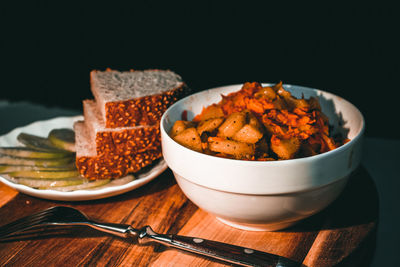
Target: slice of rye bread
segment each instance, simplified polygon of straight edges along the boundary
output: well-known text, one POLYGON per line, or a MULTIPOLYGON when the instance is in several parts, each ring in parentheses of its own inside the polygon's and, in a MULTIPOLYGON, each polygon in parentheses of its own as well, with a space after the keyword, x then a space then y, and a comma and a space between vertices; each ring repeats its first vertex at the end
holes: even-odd
POLYGON ((111 153, 106 153, 97 155, 95 145, 93 141, 90 137, 89 132, 83 121, 77 121, 74 125, 74 130, 76 134, 76 166, 81 175, 89 179, 94 180, 98 179, 119 178, 131 173, 136 172, 149 165, 162 156, 161 150, 151 150, 140 153, 136 153, 128 155, 123 155, 111 153))
POLYGON ((159 124, 147 126, 124 127, 116 128, 104 128, 105 123, 101 115, 98 111, 95 101, 91 100, 84 100, 83 103, 84 116, 85 120, 84 122, 89 134, 89 140, 94 141, 97 154, 109 153, 111 152, 117 154, 129 155, 135 153, 141 153, 150 150, 161 150, 161 140, 159 124))
POLYGON ((92 71, 90 75, 91 79, 91 89, 105 122, 105 128, 129 127, 140 125, 150 125, 157 124, 160 120, 162 115, 169 106, 189 93, 189 89, 180 76, 169 70, 156 70, 132 71, 121 72, 108 69, 105 71, 92 71))

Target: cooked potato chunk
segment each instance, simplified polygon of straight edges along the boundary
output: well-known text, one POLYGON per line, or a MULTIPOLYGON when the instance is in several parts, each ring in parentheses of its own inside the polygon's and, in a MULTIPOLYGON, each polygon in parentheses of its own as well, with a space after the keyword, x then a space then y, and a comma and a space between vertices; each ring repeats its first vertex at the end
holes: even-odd
POLYGON ((175 141, 184 146, 199 152, 202 152, 202 146, 200 136, 195 128, 191 127, 193 128, 190 128, 186 129, 174 137, 173 138, 175 141))
POLYGON ((254 144, 259 140, 261 139, 263 135, 255 126, 248 124, 247 124, 241 128, 238 132, 236 132, 232 138, 233 140, 241 142, 254 144))
POLYGON ((264 128, 262 124, 259 120, 251 111, 247 110, 245 111, 246 115, 246 120, 249 125, 253 126, 259 131, 263 134, 264 132, 264 128))
POLYGON ((215 118, 224 117, 224 115, 223 111, 221 107, 214 104, 204 108, 200 115, 196 116, 193 120, 199 122, 197 121, 212 119, 210 118, 215 118))
POLYGON ((170 133, 171 137, 173 137, 179 134, 184 131, 184 130, 188 128, 193 127, 194 123, 190 121, 187 121, 180 120, 176 121, 171 129, 170 133))
POLYGON ((209 141, 209 149, 214 152, 224 153, 225 154, 232 155, 237 158, 243 159, 246 158, 250 158, 254 155, 255 151, 255 145, 253 144, 249 144, 221 138, 217 137, 210 137, 208 141, 209 141))
POLYGON ((274 135, 271 139, 271 143, 270 147, 273 152, 281 159, 292 159, 298 151, 300 147, 301 143, 299 139, 295 138, 285 139, 280 139, 275 136, 274 135))
POLYGON ((245 125, 246 121, 246 116, 244 112, 235 112, 228 116, 227 118, 218 129, 218 135, 222 137, 226 137, 230 138, 231 137, 245 125))
POLYGON ((218 128, 218 126, 220 126, 224 120, 222 117, 217 117, 219 118, 213 118, 203 121, 200 122, 197 128, 197 130, 200 136, 203 132, 211 132, 218 128))
POLYGON ((267 99, 274 100, 276 98, 276 94, 273 88, 271 87, 264 87, 257 91, 254 96, 257 98, 264 97, 266 97, 267 99))
POLYGON ((297 108, 305 109, 309 109, 310 106, 308 102, 304 99, 298 99, 293 97, 289 91, 285 90, 282 86, 282 84, 281 83, 278 89, 277 88, 277 92, 280 96, 284 97, 283 98, 286 102, 292 109, 297 108))

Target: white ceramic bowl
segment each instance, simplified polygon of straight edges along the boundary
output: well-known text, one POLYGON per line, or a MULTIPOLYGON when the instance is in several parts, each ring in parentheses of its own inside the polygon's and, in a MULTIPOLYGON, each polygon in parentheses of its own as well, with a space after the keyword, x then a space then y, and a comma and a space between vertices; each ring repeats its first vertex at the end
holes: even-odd
POLYGON ((283 86, 295 96, 300 98, 303 93, 306 98, 313 96, 318 97, 323 111, 330 119, 330 123, 334 125, 334 129, 339 129, 339 123, 348 133, 348 137, 351 141, 336 149, 319 155, 297 159, 264 162, 235 160, 216 157, 193 151, 177 143, 167 134, 176 120, 182 119, 182 112, 187 111, 189 121, 201 111, 203 107, 221 101, 221 95, 240 90, 242 85, 234 85, 211 89, 194 94, 179 101, 170 107, 164 114, 161 120, 161 133, 163 156, 168 165, 173 172, 178 184, 186 196, 200 208, 212 214, 225 223, 234 227, 247 230, 270 231, 282 229, 292 225, 301 220, 314 214, 328 206, 331 202, 337 198, 345 186, 349 176, 359 165, 361 157, 362 138, 364 130, 364 120, 362 115, 356 107, 344 99, 332 94, 318 90, 300 86, 286 85, 283 86))

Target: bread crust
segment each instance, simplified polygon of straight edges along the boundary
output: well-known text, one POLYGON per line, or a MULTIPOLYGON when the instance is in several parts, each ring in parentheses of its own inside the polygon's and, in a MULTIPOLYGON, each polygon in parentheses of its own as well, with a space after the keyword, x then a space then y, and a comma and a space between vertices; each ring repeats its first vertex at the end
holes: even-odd
POLYGON ((161 138, 159 125, 152 125, 154 126, 141 127, 119 130, 121 131, 98 131, 95 138, 96 146, 96 151, 98 155, 107 153, 111 153, 127 155, 135 153, 141 153, 148 150, 156 150, 160 149, 161 145, 161 138))
POLYGON ((159 94, 147 96, 139 98, 122 101, 110 102, 105 103, 105 123, 107 128, 130 127, 141 125, 153 125, 159 122, 164 112, 174 103, 188 94, 189 89, 184 82, 182 85, 169 91, 159 94))
POLYGON ((76 164, 77 168, 82 176, 90 180, 104 179, 115 178, 119 178, 125 176, 130 173, 134 173, 151 164, 156 160, 162 157, 161 150, 150 150, 140 153, 133 154, 127 155, 122 155, 111 153, 104 154, 97 156, 77 156, 76 160, 76 164))
POLYGON ((81 175, 91 180, 111 178, 119 178, 132 172, 136 172, 149 165, 155 160, 162 157, 159 126, 142 127, 136 128, 133 134, 129 130, 113 131, 109 131, 106 139, 100 142, 102 145, 106 146, 101 153, 96 152, 95 143, 88 132, 86 123, 83 121, 78 121, 74 123, 74 128, 76 135, 76 145, 77 149, 76 158, 76 166, 81 175), (117 140, 127 141, 118 143, 117 140), (132 140, 132 144, 129 143, 132 140))

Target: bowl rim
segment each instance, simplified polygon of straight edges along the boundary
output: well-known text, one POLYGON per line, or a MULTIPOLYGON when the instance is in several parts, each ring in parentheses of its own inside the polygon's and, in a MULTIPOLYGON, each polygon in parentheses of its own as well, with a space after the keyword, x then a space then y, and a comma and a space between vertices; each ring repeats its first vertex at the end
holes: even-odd
MULTIPOLYGON (((176 102, 167 109, 162 116, 160 122, 160 129, 164 136, 167 136, 168 139, 184 149, 188 150, 194 153, 197 153, 199 157, 211 158, 217 161, 224 161, 222 162, 231 161, 236 163, 234 164, 246 164, 247 166, 268 164, 271 165, 282 165, 291 164, 295 162, 298 163, 308 162, 317 159, 322 159, 345 150, 350 146, 359 141, 359 139, 363 137, 365 130, 365 120, 363 115, 359 109, 353 104, 347 100, 335 94, 322 90, 314 88, 304 86, 289 84, 283 84, 283 86, 290 87, 295 87, 311 91, 314 91, 330 95, 344 101, 353 108, 357 112, 361 119, 361 128, 355 137, 348 142, 337 148, 336 149, 319 154, 307 157, 283 160, 269 161, 257 161, 234 159, 218 157, 195 151, 184 146, 172 139, 164 127, 164 122, 170 110, 171 110, 176 106, 187 100, 190 97, 204 93, 207 91, 217 90, 218 89, 220 90, 225 88, 242 86, 244 84, 230 84, 232 85, 227 85, 206 89, 187 96, 183 98, 176 102)), ((260 83, 264 86, 270 86, 276 83, 260 83)))

